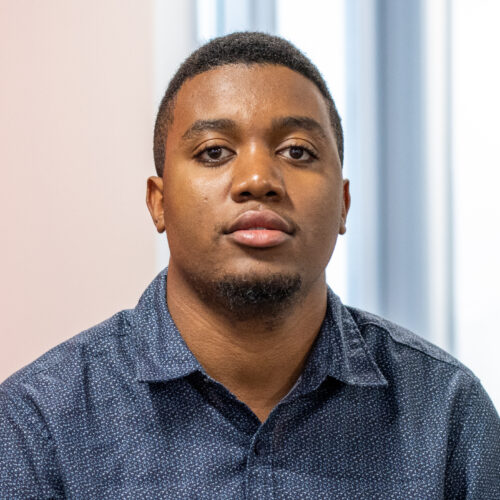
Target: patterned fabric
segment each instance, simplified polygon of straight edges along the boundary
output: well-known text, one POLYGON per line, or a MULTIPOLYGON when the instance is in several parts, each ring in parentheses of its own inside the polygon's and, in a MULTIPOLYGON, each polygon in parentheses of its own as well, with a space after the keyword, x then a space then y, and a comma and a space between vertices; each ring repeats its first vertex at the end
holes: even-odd
POLYGON ((16 373, 0 386, 0 499, 150 499, 157 498, 180 499, 311 499, 390 500, 467 499, 500 500, 500 421, 492 403, 473 374, 449 355, 407 331, 374 315, 343 306, 337 297, 329 290, 327 315, 299 382, 262 425, 250 410, 216 381, 208 377, 183 341, 170 316, 165 302, 166 269, 149 286, 135 309, 121 312, 53 349, 33 363, 16 373))

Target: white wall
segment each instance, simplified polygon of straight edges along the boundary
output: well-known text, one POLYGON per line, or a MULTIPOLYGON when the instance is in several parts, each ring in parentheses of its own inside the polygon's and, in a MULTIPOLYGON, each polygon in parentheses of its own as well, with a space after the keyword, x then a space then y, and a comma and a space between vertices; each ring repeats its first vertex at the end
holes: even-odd
POLYGON ((190 35, 178 18, 187 9, 189 2, 171 2, 170 17, 163 20, 163 27, 174 26, 174 30, 164 33, 164 44, 156 51, 155 23, 156 3, 152 0, 0 0, 0 167, 1 171, 0 194, 0 315, 0 380, 63 340, 125 308, 133 307, 158 268, 156 235, 144 202, 146 178, 153 173, 152 136, 157 100, 157 62, 163 55, 169 59, 162 67, 164 76, 175 71, 179 57, 173 57, 185 45, 182 38, 190 35))

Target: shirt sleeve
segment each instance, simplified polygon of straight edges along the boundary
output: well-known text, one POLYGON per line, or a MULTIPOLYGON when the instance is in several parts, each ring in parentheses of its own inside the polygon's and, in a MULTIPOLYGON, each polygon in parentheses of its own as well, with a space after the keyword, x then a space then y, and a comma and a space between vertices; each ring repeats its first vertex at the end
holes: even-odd
POLYGON ((452 446, 450 446, 444 498, 451 500, 473 500, 500 499, 500 419, 490 399, 479 382, 475 381, 470 388, 463 405, 457 416, 455 424, 451 428, 451 438, 452 446))
POLYGON ((0 498, 5 498, 10 500, 34 498, 39 499, 55 499, 64 498, 61 483, 58 479, 58 475, 55 450, 42 416, 36 405, 29 397, 18 394, 10 396, 4 387, 0 386, 0 498))

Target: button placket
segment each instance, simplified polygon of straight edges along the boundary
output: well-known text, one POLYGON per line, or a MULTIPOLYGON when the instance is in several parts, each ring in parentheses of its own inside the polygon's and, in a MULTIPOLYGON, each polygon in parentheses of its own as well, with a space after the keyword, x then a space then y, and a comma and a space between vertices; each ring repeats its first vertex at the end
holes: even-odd
POLYGON ((257 439, 254 446, 254 452, 256 456, 259 456, 263 454, 265 450, 265 445, 261 439, 257 439))

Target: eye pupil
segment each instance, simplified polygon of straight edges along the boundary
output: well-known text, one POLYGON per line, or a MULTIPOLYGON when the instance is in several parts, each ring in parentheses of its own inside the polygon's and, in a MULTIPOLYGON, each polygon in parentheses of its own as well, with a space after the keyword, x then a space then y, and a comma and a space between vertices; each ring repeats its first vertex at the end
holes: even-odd
POLYGON ((211 159, 215 160, 220 158, 222 153, 222 148, 220 147, 213 147, 208 149, 207 150, 207 154, 211 159))
POLYGON ((290 156, 294 159, 300 159, 303 155, 304 152, 302 148, 301 147, 293 146, 292 146, 289 151, 290 156))

